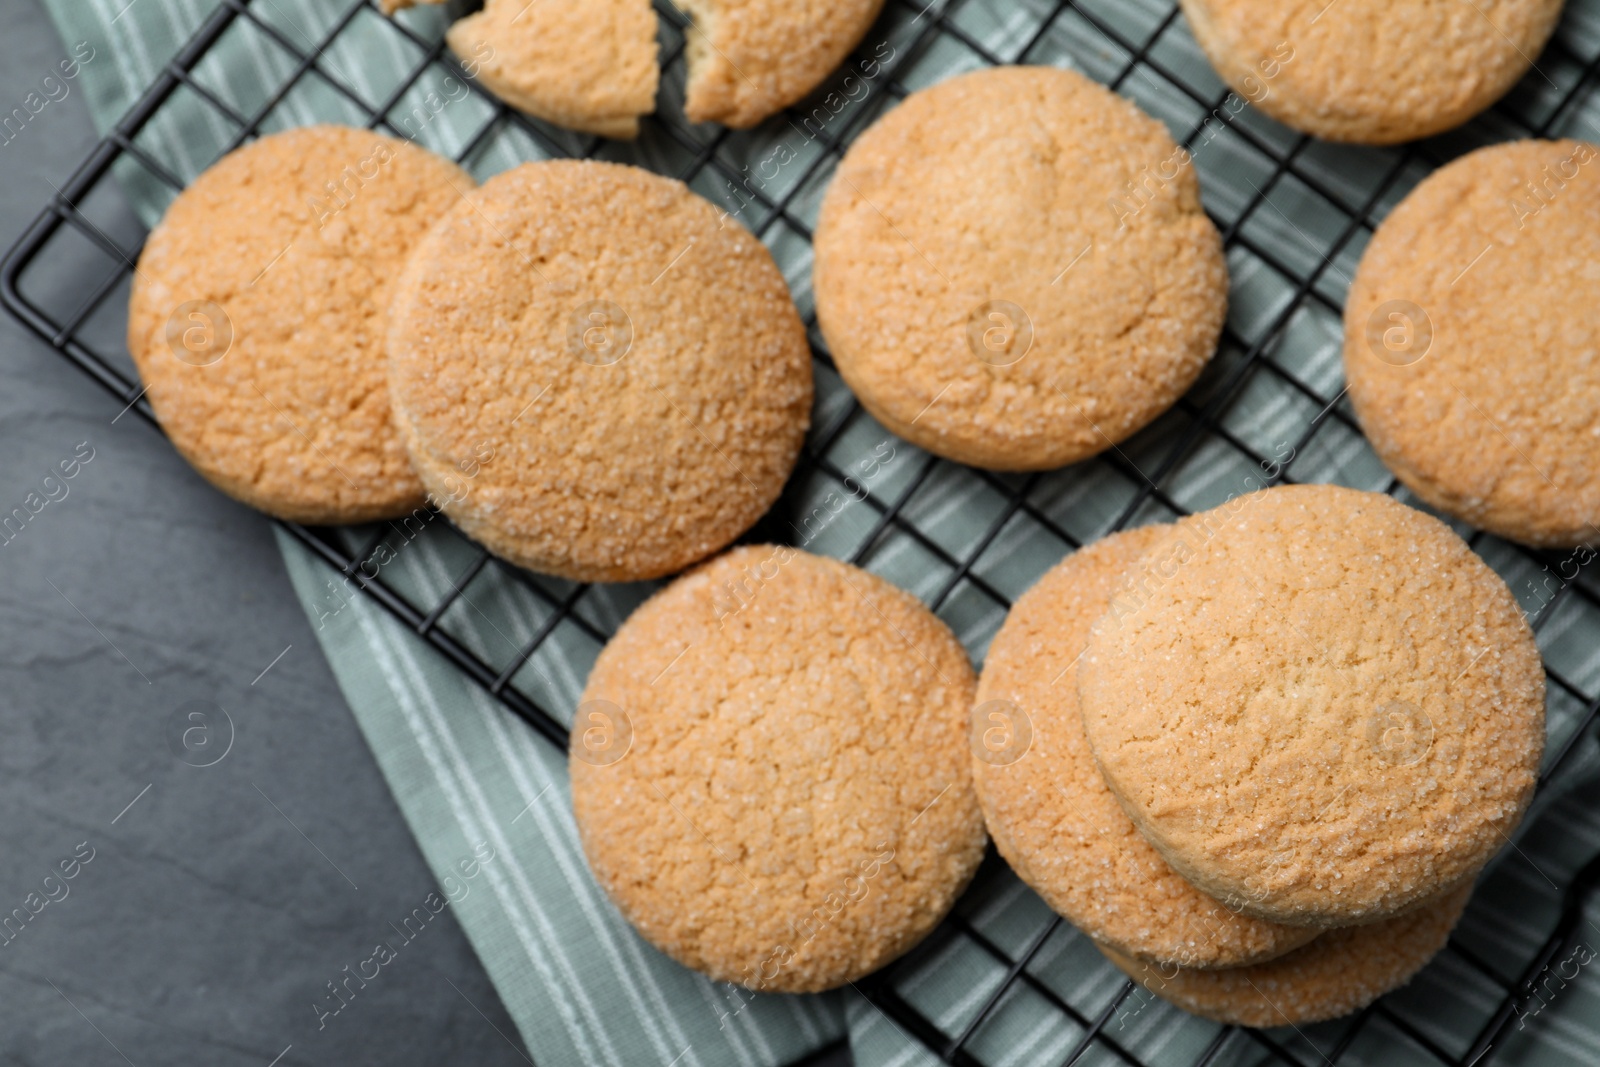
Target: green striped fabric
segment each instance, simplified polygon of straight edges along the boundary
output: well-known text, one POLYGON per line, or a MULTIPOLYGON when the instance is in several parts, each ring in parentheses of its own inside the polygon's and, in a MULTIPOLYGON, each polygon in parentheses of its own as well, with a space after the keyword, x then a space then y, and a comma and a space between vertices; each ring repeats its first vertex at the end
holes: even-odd
MULTIPOLYGON (((783 1064, 846 1033, 863 1067, 905 1067, 937 1060, 854 990, 839 995, 754 997, 664 959, 632 932, 591 882, 570 813, 563 756, 368 598, 352 594, 297 542, 280 533, 286 566, 340 686, 435 876, 444 881, 479 842, 489 842, 496 858, 482 867, 488 891, 469 894, 454 909, 537 1063, 635 1065, 783 1064)), ((809 475, 790 488, 810 549, 843 556, 871 546, 864 564, 931 602, 979 660, 1004 611, 939 555, 977 559, 971 571, 988 588, 1014 598, 1071 547, 1026 512, 989 531, 1007 501, 990 482, 950 464, 937 465, 863 416, 827 444, 827 457, 854 485, 809 475), (907 495, 901 515, 929 537, 882 536, 858 489, 892 501, 907 495)), ((1600 850, 1600 811, 1593 788, 1577 788, 1594 762, 1590 741, 1554 803, 1486 877, 1459 934, 1476 956, 1513 977, 1545 938, 1559 910, 1560 890, 1600 850)), ((949 1035, 961 1034, 1008 975, 1006 965, 1045 931, 1051 916, 1036 896, 1008 873, 986 880, 958 906, 970 934, 934 940, 916 956, 896 991, 949 1035)), ((1071 926, 1060 924, 966 1047, 983 1062, 1002 1066, 1063 1061, 1086 1031, 1060 1005, 1092 1021, 1123 983, 1120 977, 1071 926)), ((77 76, 102 129, 116 122, 214 6, 212 0, 45 0, 68 47, 86 41, 93 54, 77 76)), ((1600 1063, 1600 982, 1579 966, 1575 978, 1545 990, 1493 1052, 1490 1063, 1600 1063)), ((1546 663, 1590 697, 1600 692, 1600 611, 1568 596, 1553 603, 1529 558, 1491 540, 1481 547, 1539 623, 1546 663)), ((440 620, 444 627, 489 664, 506 664, 553 613, 550 604, 490 565, 440 620)), ((1385 1005, 1427 1039, 1454 1056, 1494 1008, 1500 991, 1454 955, 1444 957, 1385 1005)), ((1336 302, 1360 251, 1335 239, 1343 219, 1312 191, 1287 181, 1273 189, 1272 210, 1253 214, 1254 239, 1314 267, 1326 255, 1322 282, 1336 302)), ((265 32, 240 23, 195 70, 196 79, 237 113, 252 114, 296 66, 293 57, 265 32)), ((1094 462, 1032 486, 1032 507, 1079 541, 1107 531, 1137 487, 1115 468, 1094 462)), ((169 172, 186 181, 219 155, 238 128, 190 89, 178 90, 136 145, 169 172)), ((317 65, 368 102, 386 99, 418 53, 367 9, 357 14, 317 65)), ((1133 993, 1107 1016, 1102 1034, 1147 1064, 1192 1063, 1218 1033, 1215 1026, 1133 993)), ((442 67, 431 68, 391 115, 419 143, 456 155, 487 121, 489 110, 442 67)), ((442 523, 415 537, 396 533, 383 579, 422 605, 438 602, 472 559, 472 549, 442 523)), ((570 715, 598 646, 585 629, 562 621, 512 681, 559 714, 570 715)), ((1226 427, 1264 455, 1297 438, 1317 409, 1276 379, 1250 384, 1223 417, 1226 427)), ((1340 387, 1338 316, 1308 300, 1270 361, 1308 387, 1331 397, 1340 387)), ((1234 248, 1230 257, 1232 331, 1248 343, 1274 329, 1277 314, 1295 298, 1295 283, 1259 258, 1234 248)), ((1237 137, 1205 137, 1195 152, 1210 209, 1227 222, 1239 217, 1270 169, 1237 137)), ((1190 510, 1250 488, 1256 467, 1218 435, 1206 435, 1171 480, 1170 496, 1190 510)), ((1296 479, 1383 489, 1388 477, 1363 440, 1333 422, 1293 466, 1296 479)), ((952 17, 970 40, 1007 57, 1055 5, 1044 0, 963 0, 952 17)), ((1092 22, 1063 17, 1027 58, 1115 78, 1128 56, 1092 22)), ((349 8, 343 0, 254 0, 249 9, 288 42, 307 52, 349 8)), ((265 129, 366 118, 330 81, 310 74, 269 113, 265 129)), ((800 160, 820 151, 807 132, 779 122, 729 139, 719 150, 733 173, 772 159, 781 144, 800 160)), ((1395 1022, 1371 1020, 1345 1053, 1342 1064, 1434 1062, 1395 1022)), ((1331 182, 1359 202, 1394 157, 1320 145, 1310 151, 1331 182)), ((809 253, 804 237, 782 221, 762 231, 804 310, 810 310, 809 253)), ((1185 132, 1205 115, 1143 73, 1118 87, 1171 126, 1185 132)), ((545 151, 515 128, 497 129, 467 162, 480 179, 545 151)), ((942 39, 899 76, 914 89, 979 64, 976 52, 942 39)), ((645 586, 596 587, 574 609, 608 633, 651 589, 645 586)), ((1171 0, 1117 0, 1091 4, 1112 27, 1135 37, 1161 24, 1171 0)), ((152 223, 171 200, 171 189, 130 159, 116 172, 135 209, 152 223)), ((647 133, 637 146, 606 146, 601 153, 675 174, 688 160, 681 147, 647 133)), ((1573 52, 1600 52, 1600 0, 1572 3, 1561 32, 1573 52)), ((1337 1046, 1347 1022, 1273 1034, 1309 1065, 1337 1046)), ((1216 85, 1181 23, 1158 58, 1197 85, 1216 85)), ((926 17, 893 4, 875 32, 880 57, 906 46, 926 17)), ((1159 454, 1156 445, 1182 430, 1179 412, 1122 447, 1135 470, 1159 454)), ((818 371, 817 425, 832 425, 850 405, 848 391, 827 371, 818 371)), ((871 109, 882 100, 869 78, 842 83, 830 110, 871 109)), ((1583 712, 1583 700, 1554 691, 1549 718, 1559 740, 1583 712)), ((753 228, 758 210, 714 183, 695 183, 753 228)), ((1574 109, 1558 133, 1600 140, 1593 107, 1574 109)), ((402 15, 424 37, 436 39, 446 25, 442 9, 423 8, 402 15)), ((1259 1062, 1263 1047, 1236 1034, 1217 1062, 1259 1062)), ((820 180, 793 190, 795 215, 813 216, 820 180)), ((1600 909, 1590 909, 1585 944, 1600 946, 1600 909)), ((1290 140, 1256 116, 1240 116, 1281 145, 1290 140)), ((1103 1044, 1080 1063, 1118 1062, 1103 1044)), ((1148 505, 1135 523, 1172 517, 1148 505)), ((682 84, 669 71, 663 107, 682 84)), ((347 531, 353 549, 371 530, 347 531)), ((1543 87, 1524 103, 1536 115, 1543 87)), ((1552 64, 1552 85, 1571 73, 1552 64)))

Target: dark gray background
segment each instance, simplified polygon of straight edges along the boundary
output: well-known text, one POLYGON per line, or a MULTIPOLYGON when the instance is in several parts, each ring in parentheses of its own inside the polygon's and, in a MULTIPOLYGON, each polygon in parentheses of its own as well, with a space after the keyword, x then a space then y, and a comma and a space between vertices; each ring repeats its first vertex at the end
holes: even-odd
MULTIPOLYGON (((279 1064, 408 1063, 524 1064, 519 1038, 453 917, 435 922, 319 1033, 313 1003, 346 964, 354 967, 435 885, 338 691, 291 589, 266 520, 209 489, 153 430, 114 399, 0 311, 0 513, 8 513, 83 441, 95 450, 62 500, 48 504, 0 555, 0 916, 18 907, 82 841, 95 857, 0 953, 0 1062, 32 1064, 267 1064, 291 1045, 279 1064), (225 707, 236 730, 231 751, 213 767, 190 767, 173 755, 180 706, 196 699, 225 707)), ((17 139, 0 147, 0 245, 9 246, 96 141, 81 93, 42 110, 17 139)), ((9 112, 32 87, 30 73, 66 54, 36 0, 0 0, 0 112, 9 112)))

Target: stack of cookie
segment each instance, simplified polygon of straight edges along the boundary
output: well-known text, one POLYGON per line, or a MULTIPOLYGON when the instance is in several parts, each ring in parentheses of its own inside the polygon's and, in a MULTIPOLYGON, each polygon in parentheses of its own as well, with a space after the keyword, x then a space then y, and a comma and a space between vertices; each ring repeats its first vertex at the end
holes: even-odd
POLYGON ((1508 588, 1448 527, 1385 496, 1325 485, 1262 490, 1176 524, 1113 535, 1066 559, 1017 602, 990 649, 975 705, 973 729, 977 791, 995 844, 1021 877, 1141 984, 1194 1013, 1249 1026, 1300 1024, 1351 1012, 1411 978, 1441 946, 1465 907, 1475 873, 1509 840, 1533 793, 1543 746, 1543 671, 1531 632, 1508 588))

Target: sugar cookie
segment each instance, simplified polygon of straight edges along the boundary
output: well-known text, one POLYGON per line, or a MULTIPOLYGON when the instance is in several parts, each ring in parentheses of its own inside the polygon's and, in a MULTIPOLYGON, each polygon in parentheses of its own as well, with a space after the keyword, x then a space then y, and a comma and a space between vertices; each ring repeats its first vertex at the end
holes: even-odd
POLYGON ((763 991, 818 991, 860 978, 905 953, 941 920, 980 862, 986 839, 971 776, 964 721, 976 683, 965 653, 949 629, 916 598, 857 568, 786 547, 758 546, 735 549, 672 583, 631 615, 596 661, 575 717, 570 762, 574 810, 586 855, 600 885, 645 938, 678 961, 712 976, 763 991))
POLYGON ((1509 539, 1540 547, 1564 547, 1600 541, 1600 340, 1600 148, 1578 141, 1521 141, 1487 147, 1463 156, 1427 178, 1383 221, 1363 254, 1346 303, 1344 363, 1355 412, 1375 450, 1400 480, 1430 505, 1509 539))
POLYGON ((599 162, 555 161, 526 164, 497 176, 446 216, 417 250, 397 286, 390 334, 391 390, 405 440, 423 482, 460 527, 499 555, 528 568, 578 580, 625 581, 668 575, 719 550, 752 525, 774 503, 797 457, 809 420, 812 386, 809 347, 783 278, 762 244, 681 183, 633 167, 599 162))
POLYGON ((177 197, 146 242, 133 283, 128 328, 129 348, 157 417, 180 453, 219 490, 280 518, 315 524, 360 522, 400 515, 422 504, 423 491, 394 427, 385 380, 385 337, 389 294, 408 254, 431 226, 475 184, 458 166, 417 146, 362 129, 319 125, 265 136, 223 157, 177 197))
POLYGON ((1459 126, 1497 101, 1527 72, 1557 25, 1562 0, 1501 0, 1493 4, 1438 2, 1396 4, 1383 0, 1182 0, 1180 5, 1201 48, 1222 77, 1233 89, 1279 121, 1326 140, 1386 144, 1417 139, 1459 126))
POLYGON ((681 0, 694 22, 687 34, 686 116, 693 122, 715 121, 736 128, 749 127, 806 96, 836 69, 867 32, 880 11, 884 0, 812 0, 798 4, 791 0, 681 0))
POLYGON ((657 61, 656 17, 649 0, 488 0, 483 9, 454 23, 446 33, 450 49, 465 63, 470 63, 484 87, 516 108, 555 124, 610 137, 630 139, 638 135, 639 116, 653 112, 660 72, 657 61))
POLYGON ((1293 925, 1352 926, 1398 915, 1467 881, 1509 840, 1533 793, 1544 739, 1544 675, 1531 630, 1504 582, 1443 523, 1386 496, 1331 486, 1289 486, 1249 494, 1182 523, 1141 587, 1130 592, 1095 624, 1077 677, 1085 727, 1106 781, 1134 822, 1174 868, 1199 888, 1247 914, 1293 925))
POLYGON ((913 94, 863 134, 849 149, 825 197, 816 233, 814 280, 820 325, 842 376, 869 412, 895 433, 941 456, 1001 471, 1047 469, 1077 461, 1121 441, 1163 412, 1190 386, 1214 351, 1224 318, 1228 283, 1219 234, 1202 210, 1193 166, 1164 128, 1129 102, 1075 72, 1041 67, 1004 67, 966 74, 913 94))

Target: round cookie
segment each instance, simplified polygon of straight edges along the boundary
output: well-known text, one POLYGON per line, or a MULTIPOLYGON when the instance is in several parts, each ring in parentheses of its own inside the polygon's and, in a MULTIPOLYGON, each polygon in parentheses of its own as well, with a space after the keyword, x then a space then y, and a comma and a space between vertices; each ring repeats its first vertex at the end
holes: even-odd
MULTIPOLYGON (((804 97, 833 72, 862 39, 882 8, 883 0, 810 0, 802 5, 789 0, 682 0, 681 6, 694 20, 686 35, 687 82, 685 90, 685 114, 693 122, 715 121, 734 128, 747 128, 804 97)), ((881 46, 869 62, 875 67, 885 57, 881 46)))
POLYGON ((809 345, 781 274, 760 242, 681 183, 631 167, 600 162, 556 161, 526 164, 497 176, 445 217, 418 249, 396 288, 390 338, 390 385, 399 421, 419 475, 457 525, 497 554, 528 568, 577 580, 624 581, 668 575, 726 546, 774 503, 798 455, 809 420, 812 389, 809 345))
POLYGON ((453 23, 446 35, 451 50, 490 91, 516 108, 557 125, 610 137, 631 139, 638 135, 639 116, 653 112, 660 72, 657 62, 656 17, 649 0, 488 0, 482 10, 453 23))
POLYGON ((1373 144, 1391 144, 1425 137, 1463 124, 1498 100, 1528 71, 1557 25, 1562 0, 1503 0, 1493 5, 1445 2, 1399 4, 1377 0, 1179 0, 1194 36, 1221 77, 1238 93, 1279 121, 1322 139, 1373 144))
POLYGON ((1483 148, 1459 158, 1422 181, 1381 224, 1363 254, 1346 303, 1344 363, 1355 412, 1374 448, 1397 477, 1429 504, 1504 537, 1539 547, 1561 547, 1600 542, 1600 433, 1594 422, 1600 399, 1600 301, 1600 148, 1578 141, 1520 141, 1483 148))
POLYGON ((1191 1013, 1228 1024, 1257 1028, 1302 1025, 1336 1018, 1352 1013, 1407 983, 1443 948, 1466 907, 1472 888, 1470 884, 1407 914, 1374 924, 1328 931, 1307 945, 1275 960, 1239 968, 1209 971, 1159 966, 1131 959, 1103 945, 1098 946, 1107 958, 1143 987, 1191 1013))
POLYGON ((1105 778, 1136 825, 1171 865, 1198 888, 1252 916, 1292 925, 1351 926, 1398 915, 1470 879, 1509 838, 1533 793, 1544 739, 1544 677, 1533 634, 1505 583, 1442 522, 1381 495, 1330 486, 1289 486, 1248 494, 1181 524, 1148 586, 1096 622, 1077 676, 1086 732, 1105 778))
POLYGON ((475 184, 459 166, 406 142, 350 127, 315 126, 264 136, 217 161, 175 199, 146 242, 132 284, 127 343, 157 417, 177 450, 209 481, 234 498, 278 517, 311 524, 353 523, 401 515, 422 504, 423 493, 393 424, 385 376, 387 308, 394 277, 425 232, 475 184))
POLYGON ((1105 784, 1085 737, 1076 691, 1076 664, 1093 624, 1118 599, 1139 588, 1140 573, 1165 557, 1158 547, 1172 534, 1171 526, 1149 526, 1109 536, 1073 554, 1044 575, 1013 607, 990 646, 979 683, 973 719, 973 771, 985 822, 1002 856, 1046 902, 1098 943, 1139 959, 1188 967, 1232 967, 1274 958, 1313 939, 1317 929, 1278 925, 1239 914, 1185 882, 1142 837, 1105 784))
POLYGON ((965 653, 949 629, 916 598, 857 568, 785 547, 740 547, 682 577, 640 607, 599 654, 574 720, 570 764, 574 811, 586 855, 598 882, 645 939, 690 968, 764 992, 821 991, 860 978, 910 950, 944 916, 983 858, 985 834, 972 782, 964 724, 976 681, 965 653))
POLYGON ((1126 438, 1165 410, 1190 386, 1214 351, 1226 310, 1227 276, 1219 234, 1202 211, 1194 168, 1163 126, 1120 97, 1075 72, 1041 67, 1003 67, 966 74, 911 95, 851 145, 825 197, 816 233, 814 279, 818 318, 840 373, 870 413, 894 432, 929 451, 970 465, 1001 470, 1047 470, 1085 458, 1126 438))

